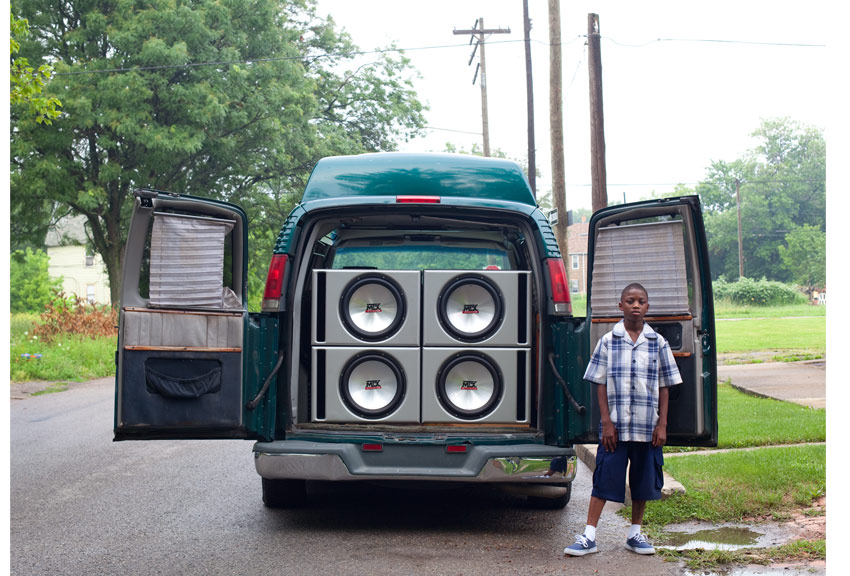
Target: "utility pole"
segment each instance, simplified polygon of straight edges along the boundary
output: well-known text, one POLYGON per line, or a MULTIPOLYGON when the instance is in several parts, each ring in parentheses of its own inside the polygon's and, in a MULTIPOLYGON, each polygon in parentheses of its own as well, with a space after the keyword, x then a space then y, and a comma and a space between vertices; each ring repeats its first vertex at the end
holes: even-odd
POLYGON ((471 34, 470 45, 473 41, 477 41, 470 58, 469 65, 471 65, 476 50, 480 45, 479 62, 472 83, 474 84, 480 68, 481 82, 480 80, 482 108, 482 128, 484 156, 490 157, 489 134, 488 107, 487 102, 486 77, 485 44, 485 35, 490 34, 506 34, 510 33, 510 29, 485 29, 483 18, 477 19, 472 29, 461 30, 454 29, 453 35, 471 34))
MULTIPOLYGON (((550 91, 549 96, 550 118, 551 160, 552 172, 552 192, 553 200, 557 213, 558 223, 555 227, 556 240, 565 263, 569 260, 568 243, 568 220, 566 208, 564 154, 564 142, 562 100, 562 70, 561 45, 560 0, 548 0, 550 56, 550 91)), ((565 270, 569 271, 569 266, 565 266, 565 270)))
POLYGON ((743 258, 742 239, 742 213, 741 208, 740 185, 740 179, 736 178, 735 183, 736 188, 737 208, 738 238, 739 272, 739 278, 743 278, 744 276, 743 258))
POLYGON ((536 199, 536 162, 534 120, 532 66, 530 43, 530 39, 531 21, 529 17, 528 6, 528 0, 523 0, 524 34, 526 73, 527 103, 528 143, 528 151, 527 155, 528 167, 528 179, 533 194, 536 199))
POLYGON ((599 15, 590 13, 588 17, 588 52, 590 103, 591 152, 592 208, 594 212, 607 206, 608 202, 607 193, 607 182, 605 156, 604 125, 602 87, 602 71, 600 45, 599 15))

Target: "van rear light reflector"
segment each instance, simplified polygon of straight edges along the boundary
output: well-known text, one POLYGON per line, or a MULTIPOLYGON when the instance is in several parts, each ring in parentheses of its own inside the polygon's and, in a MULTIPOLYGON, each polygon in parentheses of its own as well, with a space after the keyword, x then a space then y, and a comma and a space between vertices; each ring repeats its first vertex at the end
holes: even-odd
POLYGON ((263 298, 262 307, 262 311, 267 312, 277 312, 279 309, 282 292, 284 276, 288 259, 288 255, 284 254, 274 254, 269 267, 263 298))
POLYGON ((361 446, 362 451, 367 452, 382 452, 383 448, 383 445, 379 443, 366 443, 361 446))
POLYGON ((555 314, 572 314, 571 302, 565 266, 562 258, 546 258, 550 280, 550 286, 555 314))
POLYGON ((446 453, 467 453, 467 445, 446 445, 446 453))
POLYGON ((396 197, 396 203, 424 203, 433 204, 441 202, 441 197, 437 196, 430 196, 408 195, 401 195, 396 197))

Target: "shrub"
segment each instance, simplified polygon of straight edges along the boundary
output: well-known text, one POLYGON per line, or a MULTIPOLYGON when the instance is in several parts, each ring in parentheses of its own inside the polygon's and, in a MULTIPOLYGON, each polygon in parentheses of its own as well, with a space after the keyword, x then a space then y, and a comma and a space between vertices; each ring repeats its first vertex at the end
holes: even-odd
POLYGON ((713 288, 715 300, 724 300, 736 304, 745 305, 768 306, 788 304, 799 304, 808 302, 807 297, 794 286, 779 282, 762 279, 757 281, 749 278, 742 278, 730 283, 722 277, 713 282, 713 288))
POLYGON ((10 311, 14 313, 19 312, 41 312, 50 301, 52 297, 52 291, 58 290, 61 285, 61 279, 50 279, 48 273, 48 255, 40 250, 33 251, 30 247, 25 250, 18 250, 12 253, 10 260, 10 311))
POLYGON ((58 291, 47 305, 44 312, 40 316, 41 323, 33 327, 33 333, 46 342, 49 342, 59 335, 70 334, 76 334, 92 338, 116 335, 117 311, 109 306, 97 306, 78 296, 67 297, 64 293, 58 291))

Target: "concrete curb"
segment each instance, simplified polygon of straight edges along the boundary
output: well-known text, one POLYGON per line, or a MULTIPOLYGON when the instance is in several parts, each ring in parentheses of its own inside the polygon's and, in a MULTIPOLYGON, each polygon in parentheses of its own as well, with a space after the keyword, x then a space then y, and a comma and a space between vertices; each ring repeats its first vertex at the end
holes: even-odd
MULTIPOLYGON (((588 467, 591 471, 595 470, 597 448, 598 444, 583 444, 581 445, 576 445, 575 448, 577 455, 588 467)), ((683 485, 668 473, 663 470, 664 482, 664 486, 662 489, 662 499, 665 499, 674 494, 684 494, 686 491, 683 485)), ((628 476, 626 482, 626 490, 625 505, 627 506, 631 504, 630 490, 628 484, 628 476)))

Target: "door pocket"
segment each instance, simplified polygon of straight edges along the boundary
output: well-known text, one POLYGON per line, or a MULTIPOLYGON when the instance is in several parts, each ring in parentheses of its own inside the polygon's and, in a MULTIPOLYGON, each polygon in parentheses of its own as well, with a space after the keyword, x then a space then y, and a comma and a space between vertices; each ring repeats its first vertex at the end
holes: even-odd
POLYGON ((217 393, 221 390, 222 368, 218 366, 194 376, 184 377, 166 373, 156 369, 148 362, 145 366, 145 373, 147 392, 177 399, 196 399, 204 395, 217 393))

